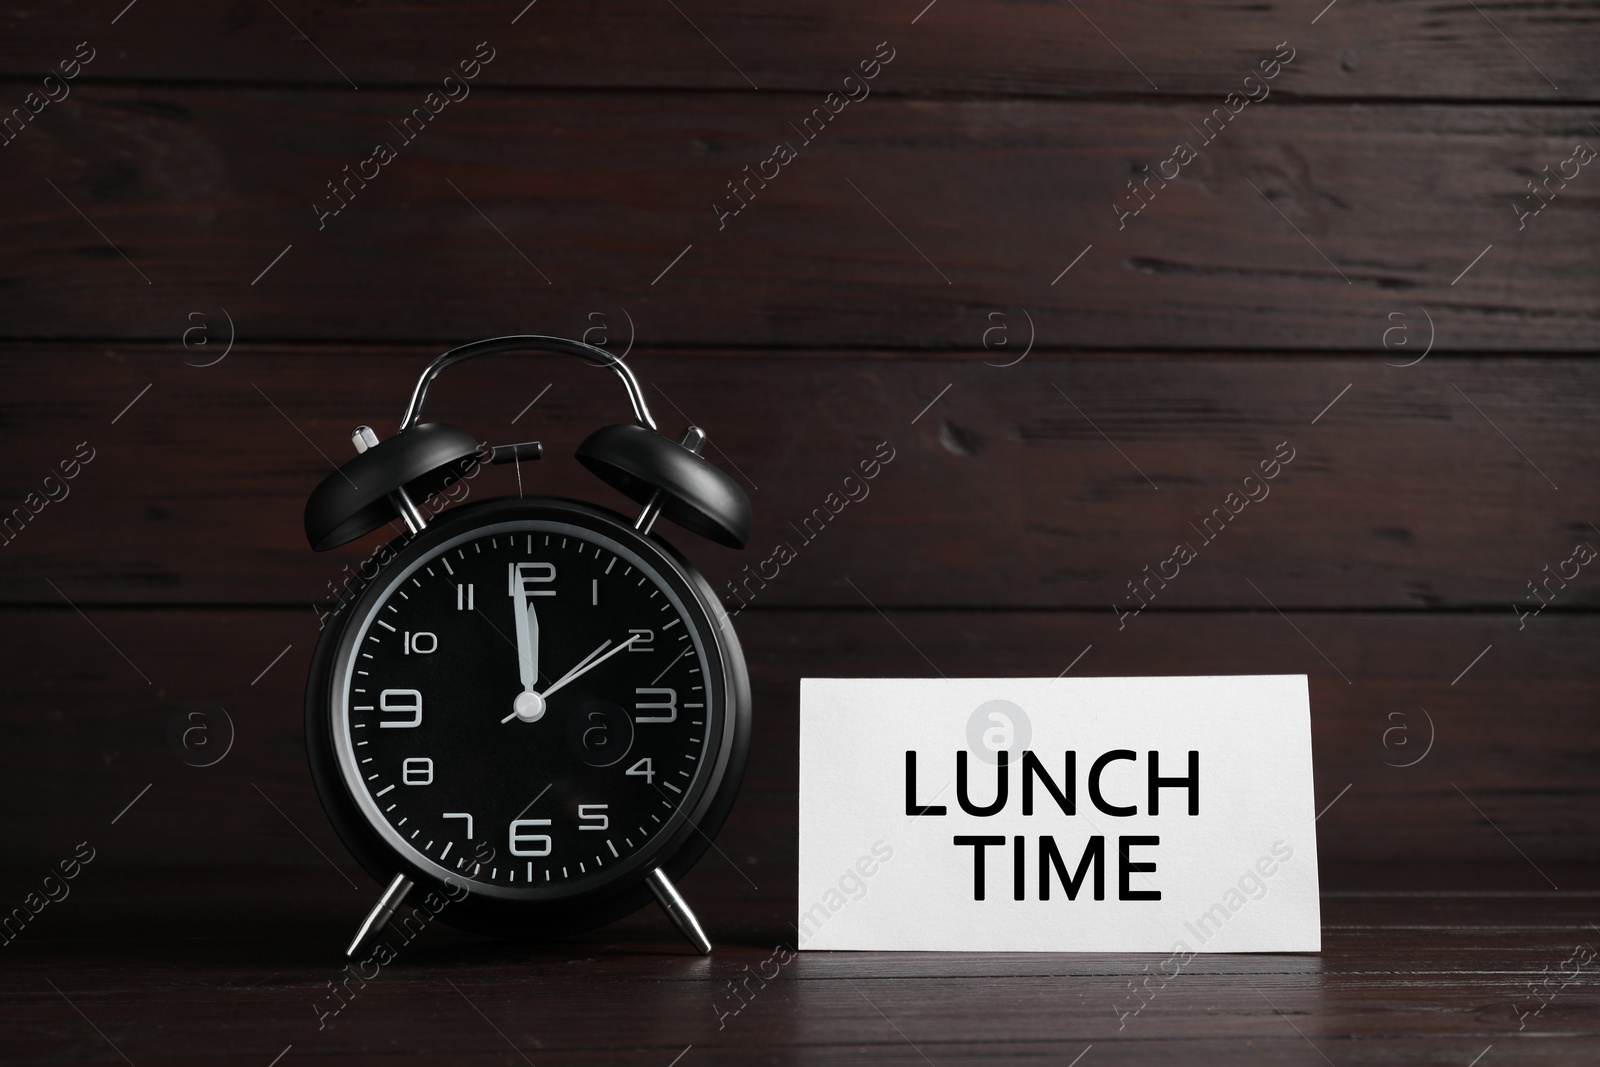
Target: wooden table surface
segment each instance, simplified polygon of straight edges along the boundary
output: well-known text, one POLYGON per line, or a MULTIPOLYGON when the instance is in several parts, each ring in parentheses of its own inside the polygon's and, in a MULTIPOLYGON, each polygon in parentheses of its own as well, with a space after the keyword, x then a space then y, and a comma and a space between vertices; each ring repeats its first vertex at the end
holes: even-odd
POLYGON ((0 988, 0 1062, 178 1064, 617 1064, 874 1063, 951 1065, 1018 1061, 1094 1065, 1150 1062, 1300 1064, 1591 1064, 1600 1053, 1599 873, 1591 868, 1545 868, 1563 888, 1552 891, 1527 866, 1358 866, 1329 870, 1323 898, 1324 950, 1317 954, 1199 955, 1178 971, 1160 955, 792 952, 793 871, 767 871, 741 857, 739 870, 713 855, 683 884, 718 943, 711 957, 697 957, 652 906, 604 931, 558 943, 512 943, 463 934, 435 922, 365 984, 351 978, 339 1012, 328 986, 346 977, 341 949, 378 887, 359 877, 359 890, 323 868, 84 869, 71 896, 47 909, 7 950, 0 988), (1400 881, 1422 886, 1473 884, 1481 888, 1357 889, 1400 881))
MULTIPOLYGON (((355 892, 325 869, 85 871, 80 888, 10 946, 0 996, 5 1062, 181 1064, 340 1062, 431 1064, 683 1063, 980 1063, 1002 1061, 1099 1064, 1177 1060, 1203 1063, 1470 1064, 1593 1062, 1600 1044, 1600 966, 1573 953, 1599 942, 1600 884, 1593 872, 1560 870, 1557 880, 1587 889, 1329 890, 1324 893, 1325 949, 1319 954, 1198 956, 1173 977, 1162 980, 1159 955, 789 953, 792 879, 765 877, 758 893, 715 857, 686 883, 719 943, 709 959, 695 956, 652 907, 601 933, 554 944, 510 944, 432 926, 331 1016, 328 984, 343 977, 340 950, 375 886, 355 892), (1149 978, 1141 1007, 1130 987, 1149 978)), ((1530 872, 1511 868, 1471 871, 1480 885, 1526 885, 1530 872)))

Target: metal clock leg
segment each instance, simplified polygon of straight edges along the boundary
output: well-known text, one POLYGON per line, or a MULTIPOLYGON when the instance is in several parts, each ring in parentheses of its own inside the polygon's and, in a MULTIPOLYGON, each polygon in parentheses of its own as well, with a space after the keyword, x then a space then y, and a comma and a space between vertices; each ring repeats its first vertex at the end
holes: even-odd
POLYGON ((415 884, 403 874, 398 873, 360 926, 346 953, 347 958, 355 958, 363 950, 381 933, 415 884))
POLYGON ((692 911, 662 870, 656 867, 647 877, 647 884, 663 909, 675 925, 701 954, 710 954, 712 946, 703 929, 692 911))

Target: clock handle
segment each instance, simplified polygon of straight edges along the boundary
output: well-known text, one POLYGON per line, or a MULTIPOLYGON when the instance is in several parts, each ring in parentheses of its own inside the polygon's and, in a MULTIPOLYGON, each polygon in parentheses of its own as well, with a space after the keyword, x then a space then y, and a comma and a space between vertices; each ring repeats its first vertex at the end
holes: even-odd
POLYGON ((650 889, 665 912, 675 925, 702 955, 710 954, 712 946, 703 929, 692 911, 662 869, 656 868, 651 871, 646 880, 650 889))
POLYGON ((397 874, 361 925, 346 952, 347 958, 354 959, 381 933, 415 884, 403 874, 397 874))

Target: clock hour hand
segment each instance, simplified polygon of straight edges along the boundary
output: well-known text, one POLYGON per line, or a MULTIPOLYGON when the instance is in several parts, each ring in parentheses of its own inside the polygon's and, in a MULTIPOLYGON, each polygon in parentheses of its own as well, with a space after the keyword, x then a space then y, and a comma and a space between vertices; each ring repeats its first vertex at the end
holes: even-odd
POLYGON ((515 621, 519 670, 519 678, 525 692, 535 692, 537 688, 540 634, 539 623, 534 606, 520 599, 515 609, 515 621))
POLYGON ((516 717, 529 722, 536 721, 543 716, 545 707, 543 699, 537 691, 540 631, 536 610, 530 602, 520 576, 513 565, 511 573, 511 592, 514 602, 513 608, 520 681, 524 689, 514 700, 512 714, 506 718, 516 717))

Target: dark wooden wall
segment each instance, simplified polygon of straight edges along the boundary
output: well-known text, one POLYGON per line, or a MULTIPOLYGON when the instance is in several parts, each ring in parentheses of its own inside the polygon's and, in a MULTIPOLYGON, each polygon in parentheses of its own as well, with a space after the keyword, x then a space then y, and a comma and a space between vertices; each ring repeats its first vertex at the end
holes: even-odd
MULTIPOLYGON (((1567 862, 1596 860, 1600 589, 1590 565, 1524 620, 1512 608, 1597 531, 1599 170, 1582 167, 1534 218, 1527 187, 1600 139, 1600 3, 1461 5, 1367 0, 1259 5, 971 0, 763 5, 626 3, 202 3, 11 4, 0 16, 0 115, 87 40, 95 58, 0 151, 0 512, 19 506, 85 441, 95 458, 0 550, 2 863, 40 868, 94 837, 110 864, 322 864, 314 845, 354 872, 320 814, 303 763, 300 695, 322 598, 377 542, 315 557, 299 533, 302 502, 361 421, 390 433, 417 370, 442 347, 503 332, 565 333, 627 347, 666 426, 705 425, 717 460, 748 483, 759 521, 742 557, 666 528, 719 586, 768 553, 883 441, 896 458, 738 618, 755 679, 759 724, 745 796, 726 833, 730 854, 792 878, 797 684, 801 675, 1307 672, 1312 700, 1325 858, 1567 862), (1264 460, 1290 450, 1283 472, 1136 617, 1112 609, 1264 460), (188 700, 221 704, 238 730, 227 759, 203 770, 181 764, 166 740, 170 709, 188 700), (803 147, 793 128, 885 41, 895 54, 870 89, 803 147), (410 145, 391 129, 485 40, 495 57, 410 145), (1192 130, 1283 43, 1295 58, 1209 145, 1192 130), (382 139, 399 153, 320 230, 314 205, 382 139), (799 155, 721 227, 713 205, 781 140, 799 155), (1181 140, 1199 155, 1120 226, 1114 204, 1181 140)), ((581 435, 626 413, 612 381, 577 364, 510 360, 466 367, 438 388, 430 412, 494 441, 543 438, 550 458, 523 471, 528 489, 620 503, 569 459, 581 435)), ((518 491, 512 472, 495 468, 472 484, 476 497, 518 491)))

